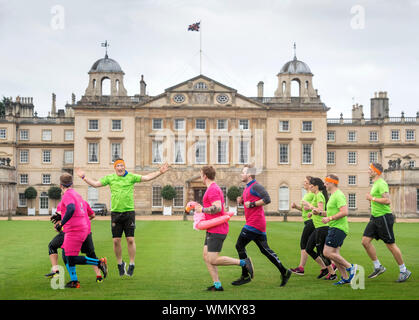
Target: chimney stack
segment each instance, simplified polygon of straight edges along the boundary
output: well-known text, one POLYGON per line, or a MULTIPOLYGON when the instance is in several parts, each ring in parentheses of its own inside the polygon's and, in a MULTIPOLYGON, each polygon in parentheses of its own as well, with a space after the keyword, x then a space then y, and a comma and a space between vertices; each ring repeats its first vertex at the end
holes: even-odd
POLYGON ((142 75, 141 75, 140 88, 140 96, 142 96, 142 97, 146 95, 146 84, 144 80, 144 76, 142 75))
POLYGON ((264 88, 264 83, 265 82, 261 81, 257 84, 257 97, 262 98, 264 93, 263 94, 264 88))
POLYGON ((52 100, 51 115, 53 118, 56 114, 56 97, 55 93, 52 93, 52 100))

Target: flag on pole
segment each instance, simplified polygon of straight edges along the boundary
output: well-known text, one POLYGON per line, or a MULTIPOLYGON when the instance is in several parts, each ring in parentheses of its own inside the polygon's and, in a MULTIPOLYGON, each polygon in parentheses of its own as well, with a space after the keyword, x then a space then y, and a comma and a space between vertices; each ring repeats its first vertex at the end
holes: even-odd
POLYGON ((195 31, 199 32, 200 30, 199 31, 200 27, 200 22, 199 22, 192 24, 188 26, 188 31, 195 31))

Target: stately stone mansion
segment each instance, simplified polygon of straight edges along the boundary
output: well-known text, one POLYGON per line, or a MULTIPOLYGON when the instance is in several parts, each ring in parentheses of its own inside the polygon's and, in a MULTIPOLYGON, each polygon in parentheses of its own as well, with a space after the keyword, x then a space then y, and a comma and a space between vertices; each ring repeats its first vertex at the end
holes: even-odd
MULTIPOLYGON (((199 169, 204 165, 213 165, 217 171, 216 181, 226 193, 231 186, 241 187, 240 172, 245 163, 255 163, 258 169, 257 180, 264 185, 270 194, 272 201, 265 209, 270 215, 285 212, 292 214, 291 203, 300 201, 304 192, 302 185, 306 175, 324 178, 330 172, 340 177, 340 187, 347 197, 350 215, 369 215, 369 202, 364 198, 372 185, 367 173, 369 162, 381 162, 386 170, 384 176, 390 186, 393 211, 399 217, 419 216, 419 145, 417 135, 419 127, 419 111, 414 117, 390 117, 388 92, 374 93, 370 104, 370 119, 364 118, 363 105, 353 105, 351 118, 327 118, 328 109, 313 85, 313 74, 307 64, 295 58, 284 64, 277 75, 278 86, 273 95, 265 96, 263 81, 256 84, 257 97, 244 96, 236 90, 202 74, 166 89, 160 95, 148 96, 143 75, 140 80, 138 93, 130 96, 124 86, 124 74, 119 63, 107 56, 94 62, 88 73, 88 86, 78 102, 74 94, 64 109, 57 109, 55 94, 52 95, 52 107, 48 117, 37 117, 32 98, 19 97, 5 99, 5 114, 0 116, 0 214, 27 214, 29 208, 35 208, 36 214, 50 214, 57 201, 48 198, 48 188, 58 184, 59 176, 65 171, 72 173, 75 167, 83 168, 87 176, 97 179, 114 172, 112 163, 116 156, 125 159, 128 172, 146 174, 155 170, 164 162, 170 162, 171 170, 153 181, 137 184, 135 188, 135 205, 137 215, 162 213, 164 206, 172 206, 175 213, 182 212, 187 200, 201 200, 205 187, 199 178, 199 169), (161 197, 161 188, 169 184, 176 188, 177 196, 169 205, 161 197), (37 190, 37 198, 32 200, 25 199, 24 190, 31 186, 37 190)), ((108 187, 94 189, 75 176, 75 188, 91 203, 104 203, 110 208, 110 191, 108 187)), ((236 205, 225 199, 228 206, 236 205)))

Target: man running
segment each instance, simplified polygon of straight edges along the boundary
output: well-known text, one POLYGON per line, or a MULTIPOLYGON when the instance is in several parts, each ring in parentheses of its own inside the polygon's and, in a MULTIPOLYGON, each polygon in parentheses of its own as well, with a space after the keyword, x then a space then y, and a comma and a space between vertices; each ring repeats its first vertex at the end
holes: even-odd
MULTIPOLYGON (((266 221, 263 206, 269 204, 271 200, 269 195, 263 186, 258 183, 255 179, 256 175, 255 169, 253 165, 246 165, 243 169, 241 175, 242 182, 246 183, 246 187, 243 192, 243 196, 238 198, 238 202, 244 204, 245 216, 246 223, 239 236, 236 243, 236 249, 240 259, 246 259, 247 255, 245 247, 252 241, 254 241, 262 253, 277 267, 281 274, 281 287, 285 286, 292 274, 291 270, 286 269, 282 264, 275 252, 268 246, 266 231, 266 221)), ((250 282, 252 277, 246 268, 242 268, 242 274, 240 278, 232 282, 233 285, 242 285, 250 282)))
POLYGON ((349 227, 347 218, 348 212, 346 197, 340 189, 338 189, 339 179, 336 175, 330 174, 325 179, 326 190, 331 194, 326 207, 326 211, 316 212, 318 210, 313 210, 313 214, 318 213, 326 217, 321 220, 325 224, 329 224, 329 228, 323 252, 324 256, 333 261, 340 272, 341 276, 341 280, 333 284, 338 285, 349 284, 355 275, 357 269, 357 265, 351 264, 341 256, 340 251, 342 245, 349 231, 349 227))
MULTIPOLYGON (((206 234, 203 251, 203 257, 214 284, 206 289, 209 291, 223 291, 223 288, 219 278, 217 266, 224 266, 235 265, 244 267, 250 273, 250 277, 253 277, 253 266, 250 258, 247 257, 240 260, 225 256, 219 256, 225 239, 226 239, 229 229, 228 221, 208 229, 206 234)), ((223 193, 219 186, 214 182, 216 173, 215 169, 211 166, 204 166, 200 172, 201 178, 207 188, 203 198, 203 207, 199 205, 194 209, 198 212, 204 212, 206 220, 209 220, 224 215, 224 198, 223 193)))
POLYGON ((135 261, 136 247, 134 234, 135 230, 134 192, 134 183, 150 181, 158 177, 168 171, 169 167, 167 163, 161 166, 157 171, 144 175, 140 175, 129 173, 126 169, 125 163, 123 159, 117 158, 114 163, 114 167, 115 173, 105 176, 98 181, 91 178, 86 177, 85 173, 80 168, 76 168, 77 175, 89 185, 96 188, 109 185, 111 192, 111 222, 114 252, 117 260, 119 273, 120 276, 128 275, 132 277, 135 267, 135 261), (122 251, 121 240, 123 232, 125 233, 130 263, 126 272, 126 264, 122 258, 122 251))
POLYGON ((401 252, 396 244, 393 229, 394 221, 394 217, 391 212, 390 203, 389 188, 387 183, 381 176, 383 169, 382 165, 378 163, 371 163, 368 172, 373 182, 373 185, 370 192, 366 195, 366 199, 371 202, 371 218, 365 229, 362 239, 362 243, 368 255, 373 262, 374 270, 367 278, 374 278, 386 271, 386 267, 382 266, 377 257, 376 250, 372 243, 373 237, 377 240, 381 239, 386 245, 388 249, 391 253, 399 266, 400 273, 397 282, 404 282, 411 276, 411 272, 406 267, 403 261, 401 252))

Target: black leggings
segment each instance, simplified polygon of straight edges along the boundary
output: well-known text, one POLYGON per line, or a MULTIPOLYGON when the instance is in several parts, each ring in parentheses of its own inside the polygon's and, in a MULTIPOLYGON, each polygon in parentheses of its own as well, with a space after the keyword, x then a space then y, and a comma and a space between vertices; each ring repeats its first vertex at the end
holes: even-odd
POLYGON ((331 262, 328 258, 324 257, 323 252, 324 247, 326 238, 328 233, 328 226, 323 226, 325 227, 316 228, 314 232, 311 234, 309 238, 305 249, 308 254, 315 260, 320 256, 324 262, 326 266, 330 266, 331 262), (314 251, 314 248, 316 248, 316 251, 314 251))
MULTIPOLYGON (((254 241, 260 250, 262 254, 263 254, 277 267, 281 274, 285 274, 287 270, 284 267, 275 252, 268 246, 267 239, 266 235, 253 232, 243 228, 237 240, 236 245, 236 249, 238 253, 240 259, 246 259, 247 255, 245 247, 252 241, 254 241)), ((242 266, 242 277, 248 277, 248 272, 246 268, 242 266)))

